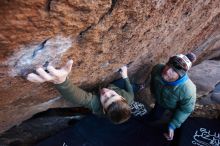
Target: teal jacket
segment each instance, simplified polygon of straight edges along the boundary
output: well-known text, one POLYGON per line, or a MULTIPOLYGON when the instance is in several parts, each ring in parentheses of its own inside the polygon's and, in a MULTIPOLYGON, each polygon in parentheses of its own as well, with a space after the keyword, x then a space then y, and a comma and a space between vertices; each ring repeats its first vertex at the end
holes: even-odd
POLYGON ((194 109, 196 100, 196 87, 190 79, 189 79, 183 84, 182 84, 175 86, 171 86, 166 84, 163 80, 161 75, 164 65, 160 64, 154 66, 151 73, 151 83, 150 88, 153 95, 159 105, 167 109, 174 110, 174 114, 169 124, 175 129, 176 128, 180 127, 183 122, 187 119, 194 109))
MULTIPOLYGON (((99 115, 103 115, 103 108, 100 101, 100 95, 95 93, 85 91, 73 84, 68 80, 67 80, 63 83, 55 85, 55 86, 57 89, 65 99, 75 104, 76 105, 84 107, 89 109, 95 114, 99 115)), ((109 85, 108 88, 109 89, 113 90, 120 95, 125 98, 129 105, 133 102, 134 98, 134 95, 132 87, 128 78, 127 78, 123 80, 125 80, 126 89, 122 89, 112 84, 109 85)))

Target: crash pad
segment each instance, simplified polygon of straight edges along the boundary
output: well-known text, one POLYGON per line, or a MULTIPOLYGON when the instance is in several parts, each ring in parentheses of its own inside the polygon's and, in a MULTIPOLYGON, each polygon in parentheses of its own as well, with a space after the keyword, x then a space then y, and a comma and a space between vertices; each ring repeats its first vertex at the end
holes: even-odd
POLYGON ((179 134, 179 139, 178 146, 220 146, 220 120, 216 119, 197 118, 188 118, 185 123, 181 126, 179 134))
POLYGON ((163 127, 157 126, 150 126, 146 124, 143 124, 141 120, 140 120, 135 117, 131 117, 127 122, 120 124, 116 125, 110 122, 107 118, 103 117, 98 117, 93 115, 89 115, 77 123, 72 127, 70 127, 47 139, 36 145, 39 146, 47 146, 51 145, 56 146, 169 146, 169 142, 167 142, 163 135, 163 127))

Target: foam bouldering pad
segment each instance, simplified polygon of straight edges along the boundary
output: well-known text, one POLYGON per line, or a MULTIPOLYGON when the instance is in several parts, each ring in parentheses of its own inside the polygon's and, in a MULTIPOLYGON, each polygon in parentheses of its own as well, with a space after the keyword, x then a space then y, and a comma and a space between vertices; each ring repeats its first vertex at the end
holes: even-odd
POLYGON ((89 115, 77 123, 73 126, 39 143, 37 146, 50 146, 48 145, 55 146, 167 146, 170 144, 166 140, 163 135, 163 130, 162 132, 163 127, 157 126, 151 126, 144 124, 139 120, 133 117, 126 122, 122 124, 116 125, 111 123, 107 118, 99 117, 93 115, 89 115))
POLYGON ((190 118, 186 120, 186 121, 181 127, 179 132, 178 145, 179 146, 220 146, 220 120, 216 119, 195 118, 190 118))

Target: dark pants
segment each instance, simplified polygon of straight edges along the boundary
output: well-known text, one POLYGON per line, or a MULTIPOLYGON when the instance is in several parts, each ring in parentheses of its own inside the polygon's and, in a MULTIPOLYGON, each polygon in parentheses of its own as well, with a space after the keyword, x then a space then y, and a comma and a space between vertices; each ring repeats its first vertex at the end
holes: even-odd
POLYGON ((149 121, 155 121, 160 120, 163 116, 166 110, 165 108, 161 106, 157 103, 156 102, 154 108, 150 111, 151 112, 144 117, 149 121))
MULTIPOLYGON (((120 78, 120 79, 114 81, 111 83, 118 87, 122 89, 125 89, 126 91, 126 84, 124 80, 125 79, 120 78)), ((135 94, 139 91, 140 87, 140 85, 131 83, 133 90, 134 94, 135 94)))

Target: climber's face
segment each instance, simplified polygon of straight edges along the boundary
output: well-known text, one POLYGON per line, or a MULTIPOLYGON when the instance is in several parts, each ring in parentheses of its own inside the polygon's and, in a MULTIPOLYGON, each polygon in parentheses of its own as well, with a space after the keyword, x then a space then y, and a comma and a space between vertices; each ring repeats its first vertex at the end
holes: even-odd
POLYGON ((163 79, 168 82, 172 82, 177 80, 179 78, 179 74, 178 76, 177 72, 174 71, 173 68, 172 69, 169 65, 165 65, 165 66, 162 71, 162 75, 161 73, 163 79))
POLYGON ((102 88, 100 91, 101 98, 100 96, 101 103, 105 110, 106 109, 110 106, 108 105, 110 105, 114 102, 120 100, 124 100, 122 99, 124 98, 119 95, 114 91, 106 88, 102 88))

